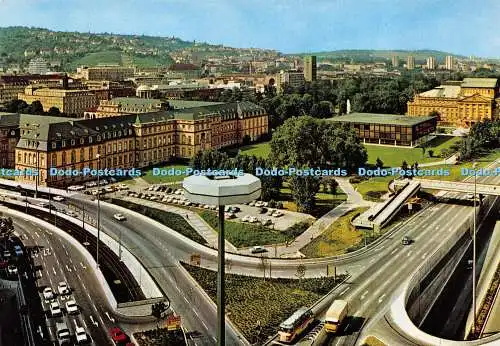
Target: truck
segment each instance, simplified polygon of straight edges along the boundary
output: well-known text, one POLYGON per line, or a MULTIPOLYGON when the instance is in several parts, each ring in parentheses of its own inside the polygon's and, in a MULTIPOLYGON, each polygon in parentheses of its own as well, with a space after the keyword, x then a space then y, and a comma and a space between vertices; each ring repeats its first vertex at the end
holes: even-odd
POLYGON ((325 318, 324 328, 326 333, 331 333, 338 334, 341 325, 345 319, 348 313, 348 302, 344 300, 335 300, 327 311, 325 318))

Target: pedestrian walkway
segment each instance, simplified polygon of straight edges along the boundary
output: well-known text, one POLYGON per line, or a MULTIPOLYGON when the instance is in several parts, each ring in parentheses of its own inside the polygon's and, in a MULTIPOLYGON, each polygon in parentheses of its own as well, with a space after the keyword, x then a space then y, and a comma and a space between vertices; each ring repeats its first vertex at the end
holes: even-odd
MULTIPOLYGON (((157 202, 126 196, 120 197, 120 199, 162 210, 180 215, 207 241, 208 246, 215 248, 217 248, 218 240, 218 233, 209 225, 196 213, 190 210, 157 202)), ((229 252, 237 253, 238 249, 232 244, 226 240, 225 249, 229 252)))

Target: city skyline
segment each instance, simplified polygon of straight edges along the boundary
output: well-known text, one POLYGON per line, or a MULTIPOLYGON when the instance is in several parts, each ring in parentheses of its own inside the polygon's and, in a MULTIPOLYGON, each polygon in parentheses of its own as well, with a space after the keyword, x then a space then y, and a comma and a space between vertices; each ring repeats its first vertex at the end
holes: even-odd
POLYGON ((68 2, 57 0, 2 0, 0 4, 0 9, 4 16, 3 26, 29 26, 42 27, 58 31, 73 31, 99 33, 104 32, 158 36, 174 36, 189 41, 193 40, 241 48, 255 48, 274 49, 287 54, 298 53, 312 53, 348 49, 405 50, 438 50, 466 56, 499 57, 500 39, 476 39, 480 37, 488 37, 489 33, 494 31, 494 9, 500 10, 500 4, 489 0, 480 8, 466 1, 444 1, 437 4, 430 0, 421 0, 414 3, 406 3, 402 1, 366 0, 362 6, 345 2, 318 0, 313 3, 300 0, 289 2, 281 0, 266 1, 256 0, 249 4, 240 1, 210 0, 188 8, 183 0, 150 0, 145 3, 134 0, 119 2, 112 0, 102 4, 94 0, 68 2), (293 40, 284 40, 283 37, 293 37, 293 40), (463 29, 464 24, 468 26, 467 30, 463 29), (476 13, 472 18, 469 13, 476 13))

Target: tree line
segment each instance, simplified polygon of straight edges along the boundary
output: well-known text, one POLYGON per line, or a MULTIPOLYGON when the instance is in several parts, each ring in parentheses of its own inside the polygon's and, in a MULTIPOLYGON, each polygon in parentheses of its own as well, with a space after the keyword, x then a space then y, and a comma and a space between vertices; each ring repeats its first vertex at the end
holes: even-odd
POLYGON ((461 160, 469 160, 481 155, 490 150, 500 147, 500 120, 488 121, 475 123, 472 127, 468 135, 464 138, 462 140, 459 145, 459 154, 461 160))
POLYGON ((30 114, 37 115, 60 116, 66 116, 66 114, 61 112, 58 107, 52 107, 46 112, 44 111, 42 103, 38 100, 31 103, 32 104, 27 104, 25 101, 16 99, 9 102, 6 106, 2 108, 2 111, 11 113, 30 114))

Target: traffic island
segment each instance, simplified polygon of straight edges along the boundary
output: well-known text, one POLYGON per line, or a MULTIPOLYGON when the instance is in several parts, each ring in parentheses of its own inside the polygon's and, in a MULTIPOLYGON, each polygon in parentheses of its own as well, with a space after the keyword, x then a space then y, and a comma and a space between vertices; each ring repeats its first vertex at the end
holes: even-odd
MULTIPOLYGON (((289 317, 294 311, 303 306, 310 306, 327 294, 343 280, 344 276, 337 276, 336 280, 332 277, 309 279, 304 279, 305 271, 303 266, 297 265, 297 279, 268 279, 269 269, 272 276, 272 269, 263 257, 262 268, 263 277, 259 278, 230 274, 225 275, 226 305, 226 317, 229 318, 251 344, 262 344, 271 336, 277 333, 279 324, 289 317)), ((184 267, 200 285, 215 303, 216 297, 216 282, 217 272, 181 263, 184 267)))

